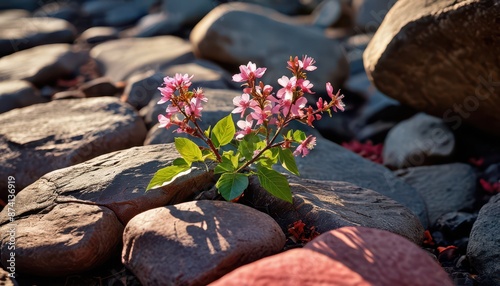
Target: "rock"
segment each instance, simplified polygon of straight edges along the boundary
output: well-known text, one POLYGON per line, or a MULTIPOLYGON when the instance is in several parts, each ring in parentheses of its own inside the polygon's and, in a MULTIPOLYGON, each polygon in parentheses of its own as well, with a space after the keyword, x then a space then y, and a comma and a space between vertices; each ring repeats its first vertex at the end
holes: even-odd
POLYGON ((418 245, 422 242, 424 230, 418 219, 410 210, 385 196, 368 189, 362 188, 346 182, 307 180, 294 177, 289 179, 291 189, 294 197, 293 204, 278 199, 271 195, 261 187, 256 178, 253 179, 241 202, 257 208, 271 215, 279 224, 286 233, 290 225, 301 219, 307 226, 314 226, 320 233, 346 226, 363 226, 383 229, 404 236, 418 245))
MULTIPOLYGON (((229 114, 235 107, 232 101, 234 97, 241 95, 241 92, 229 90, 217 89, 210 89, 206 88, 204 91, 208 101, 203 104, 203 108, 202 120, 199 125, 203 128, 208 128, 209 125, 213 126, 221 119, 229 114)), ((158 114, 165 114, 166 104, 158 105, 157 103, 160 98, 159 92, 158 95, 151 100, 147 107, 140 111, 145 113, 145 120, 146 124, 151 125, 158 123, 158 114)), ((236 114, 233 114, 233 121, 236 122, 240 119, 236 114)), ((164 130, 170 133, 177 128, 172 128, 169 130, 164 130)))
POLYGON ((40 213, 21 218, 12 223, 1 225, 0 230, 2 234, 1 241, 1 256, 2 264, 6 265, 11 252, 8 248, 12 233, 15 233, 15 259, 16 272, 20 272, 38 275, 49 275, 54 276, 78 273, 102 264, 114 253, 121 242, 120 236, 124 228, 113 212, 105 207, 69 203, 71 204, 60 204, 51 209, 46 213, 40 213))
POLYGON ((312 19, 313 17, 312 25, 321 28, 325 29, 331 26, 337 22, 341 18, 342 14, 342 4, 337 0, 325 0, 318 5, 312 13, 312 19))
POLYGON ((162 10, 172 19, 180 25, 193 25, 200 21, 204 16, 217 6, 217 2, 209 1, 191 0, 179 1, 163 0, 162 5, 162 10))
POLYGON ((352 76, 360 76, 360 74, 366 75, 364 68, 363 61, 363 53, 374 34, 358 34, 348 37, 345 41, 341 42, 346 51, 346 55, 349 63, 349 71, 351 76, 349 77, 348 82, 352 76))
POLYGON ((116 86, 110 79, 103 77, 89 81, 83 84, 78 89, 87 97, 112 96, 114 96, 120 92, 116 86))
POLYGON ((123 236, 124 246, 122 257, 123 262, 139 279, 143 285, 205 285, 219 278, 237 267, 276 253, 282 249, 285 243, 285 237, 276 222, 267 215, 249 207, 234 203, 217 201, 194 201, 181 204, 154 209, 140 214, 133 218, 127 225, 123 236), (176 263, 165 263, 166 256, 176 263))
MULTIPOLYGON (((74 166, 50 172, 17 194, 16 199, 16 251, 33 254, 16 256, 16 265, 25 265, 24 272, 28 274, 38 273, 43 269, 43 275, 68 275, 69 273, 82 272, 98 265, 97 259, 92 260, 82 251, 91 247, 90 254, 100 253, 102 259, 111 252, 111 242, 121 240, 121 232, 111 235, 109 230, 121 228, 134 216, 144 211, 166 205, 183 202, 197 192, 212 185, 212 174, 205 171, 205 167, 201 168, 193 166, 191 173, 178 178, 167 186, 151 190, 146 193, 145 189, 153 175, 158 169, 171 165, 174 159, 179 156, 172 144, 130 148, 103 155, 74 166), (105 229, 91 227, 88 223, 94 220, 105 229), (73 243, 62 247, 64 240, 73 243), (39 248, 33 249, 34 241, 39 248), (76 264, 79 258, 81 265, 76 264), (73 265, 73 270, 67 267, 73 265), (96 240, 102 244, 95 244, 96 240)), ((5 237, 9 226, 8 207, 4 209, 0 214, 0 226, 5 237)), ((2 257, 4 257, 7 245, 3 244, 2 257)), ((19 178, 16 173, 16 186, 20 189, 18 182, 19 178)))
POLYGON ((148 11, 145 8, 141 3, 128 3, 125 5, 116 5, 111 9, 107 11, 104 17, 104 25, 114 26, 115 27, 119 27, 133 24, 137 21, 142 17, 146 15, 148 11))
POLYGON ((214 286, 233 285, 279 285, 414 285, 436 285, 453 285, 447 275, 431 257, 418 247, 400 236, 381 230, 359 227, 344 227, 323 234, 307 244, 305 248, 299 249, 293 249, 258 261, 239 268, 220 279, 210 285, 214 286))
POLYGON ((4 0, 0 2, 0 8, 1 10, 14 9, 21 9, 31 11, 33 11, 40 6, 40 1, 38 0, 4 0))
POLYGON ((11 80, 26 80, 38 86, 42 86, 63 77, 73 75, 78 72, 78 69, 89 60, 88 52, 80 50, 68 44, 54 44, 50 45, 45 45, 36 47, 22 51, 0 58, 0 81, 11 80))
POLYGON ((57 92, 56 93, 52 95, 51 99, 54 100, 76 99, 78 99, 85 98, 85 94, 78 89, 74 90, 69 90, 57 92))
POLYGON ((79 24, 83 20, 80 11, 78 3, 64 2, 53 2, 44 5, 33 13, 33 16, 38 17, 46 17, 53 18, 62 19, 74 24, 79 24))
POLYGON ((88 1, 82 4, 81 9, 82 13, 92 20, 91 22, 92 26, 115 26, 120 27, 132 24, 148 13, 151 6, 157 1, 155 0, 142 1, 136 0, 129 1, 125 0, 102 0, 100 1, 88 1))
POLYGON ((163 12, 159 13, 149 14, 141 18, 136 26, 124 32, 127 35, 133 37, 151 37, 163 35, 168 35, 173 34, 178 32, 183 28, 178 18, 173 15, 163 12))
POLYGON ((83 32, 79 37, 79 41, 90 44, 99 44, 107 41, 114 40, 119 38, 119 35, 117 29, 112 27, 91 27, 83 32))
MULTIPOLYGON (((297 14, 302 7, 302 3, 300 3, 305 1, 293 0, 243 0, 239 2, 243 2, 257 4, 266 7, 270 8, 284 14, 293 15, 297 14)), ((236 3, 231 3, 229 4, 233 5, 236 3)))
MULTIPOLYGON (((129 78, 128 83, 122 96, 122 100, 127 102, 137 109, 140 109, 151 102, 152 106, 158 102, 160 95, 158 89, 164 82, 164 76, 174 77, 176 73, 194 75, 192 82, 191 89, 195 88, 212 89, 227 89, 236 88, 235 84, 231 81, 231 77, 227 72, 217 65, 205 60, 198 59, 190 63, 182 64, 168 67, 159 72, 154 73, 153 71, 135 75, 129 78), (154 96, 154 102, 151 101, 154 96)), ((156 123, 157 115, 153 118, 156 123)))
MULTIPOLYGON (((103 154, 137 145, 141 145, 146 133, 144 123, 130 107, 111 97, 101 97, 103 98, 58 101, 13 110, 0 115, 0 145, 0 174, 5 177, 9 175, 16 175, 16 188, 20 190, 35 181, 47 172, 73 165, 103 154)), ((1 198, 5 197, 7 190, 7 180, 0 183, 1 198)))
MULTIPOLYGON (((297 157, 296 160, 301 177, 309 179, 335 181, 343 181, 351 183, 360 187, 372 190, 390 198, 410 209, 420 220, 425 229, 427 227, 428 221, 425 203, 415 189, 397 177, 389 170, 381 165, 372 162, 334 143, 323 138, 319 135, 312 133, 317 139, 317 144, 313 150, 304 158, 297 157)), ((306 133, 311 134, 310 130, 306 133)))
MULTIPOLYGON (((0 268, 0 282, 2 285, 9 286, 18 286, 18 283, 9 275, 12 273, 5 270, 2 268, 0 268)), ((6 268, 9 267, 7 264, 6 268)))
MULTIPOLYGON (((453 211, 445 214, 440 217, 435 223, 435 227, 442 235, 446 240, 444 245, 452 245, 462 248, 457 243, 470 236, 470 232, 474 223, 477 218, 477 214, 462 212, 453 211)), ((465 252, 467 245, 463 249, 465 252)), ((440 244, 439 242, 435 240, 436 243, 440 244)), ((433 239, 435 236, 433 232, 433 239)), ((468 238, 466 241, 468 242, 468 238)))
POLYGON ((477 179, 474 170, 470 165, 459 163, 450 164, 431 166, 415 167, 397 171, 396 174, 407 183, 415 188, 426 203, 430 225, 436 224, 437 219, 446 213, 458 210, 472 209, 475 201, 476 183, 477 179))
POLYGON ((500 218, 500 193, 491 198, 489 202, 481 208, 477 219, 472 228, 467 249, 467 256, 471 265, 481 276, 481 285, 498 285, 500 282, 500 248, 497 246, 500 245, 500 231, 498 221, 499 216, 500 218))
POLYGON ((455 149, 455 139, 453 134, 446 124, 440 119, 426 114, 420 113, 400 123, 389 132, 384 143, 383 158, 384 164, 391 168, 397 169, 409 167, 438 164, 450 161, 455 149))
POLYGON ((20 80, 13 80, 11 81, 6 81, 0 82, 0 113, 2 113, 16 108, 20 108, 39 103, 43 103, 48 100, 40 96, 40 92, 32 85, 29 82, 20 80))
POLYGON ((9 17, 0 17, 0 57, 14 53, 19 51, 29 49, 41 45, 60 43, 70 43, 74 41, 76 37, 76 30, 74 26, 65 20, 45 17, 37 17, 33 18, 29 17, 23 17, 12 19, 9 17))
POLYGON ((370 285, 433 285, 437 286, 446 285, 454 285, 447 274, 431 256, 414 244, 402 237, 386 231, 377 229, 357 226, 353 227, 347 227, 324 233, 306 245, 305 248, 315 251, 324 255, 348 268, 352 269, 370 285))
POLYGON ((225 64, 238 66, 251 61, 260 66, 269 67, 263 78, 264 82, 277 86, 276 82, 283 74, 287 74, 286 62, 291 55, 301 56, 306 54, 318 60, 316 71, 308 74, 308 79, 314 83, 316 92, 326 92, 325 83, 329 81, 335 86, 339 86, 348 75, 348 68, 347 61, 339 43, 335 40, 326 38, 320 29, 296 25, 292 19, 267 8, 258 7, 254 5, 239 3, 230 3, 221 5, 214 9, 196 25, 191 34, 190 38, 196 56, 225 64))
POLYGON ((93 58, 100 64, 101 73, 116 82, 126 80, 131 76, 138 73, 142 73, 150 70, 157 71, 171 65, 181 64, 189 62, 194 59, 191 50, 191 45, 183 39, 172 36, 162 36, 151 38, 129 38, 106 42, 98 45, 93 48, 90 53, 93 58))
POLYGON ((500 59, 495 48, 500 44, 500 38, 497 34, 496 25, 500 8, 497 1, 422 1, 403 0, 396 3, 390 11, 364 53, 364 64, 370 78, 381 92, 396 99, 404 104, 441 118, 455 130, 465 122, 496 136, 500 136, 500 98, 496 95, 500 94, 498 66, 500 66, 500 59))
POLYGON ((352 4, 355 12, 355 23, 356 25, 355 30, 357 31, 368 32, 375 33, 379 27, 387 14, 392 7, 398 0, 353 0, 352 4))

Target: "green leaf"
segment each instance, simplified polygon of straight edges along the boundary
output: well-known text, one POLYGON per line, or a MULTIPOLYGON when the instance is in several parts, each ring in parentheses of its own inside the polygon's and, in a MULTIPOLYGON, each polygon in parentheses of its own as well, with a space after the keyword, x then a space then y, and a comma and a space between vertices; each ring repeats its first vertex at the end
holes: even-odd
POLYGON ((278 162, 279 148, 275 147, 267 150, 262 154, 259 160, 259 162, 268 168, 272 168, 272 166, 278 162))
POLYGON ((292 203, 293 199, 289 184, 287 178, 283 175, 274 170, 265 167, 261 165, 257 165, 257 174, 259 181, 263 188, 267 190, 271 194, 276 197, 286 201, 292 203))
POLYGON ((297 167, 295 159, 291 150, 289 149, 281 149, 280 147, 279 152, 279 159, 285 169, 298 176, 299 176, 299 171, 297 167))
POLYGON ((227 201, 231 201, 239 197, 244 191, 248 186, 249 183, 248 178, 245 174, 239 173, 223 173, 219 179, 216 184, 216 186, 221 194, 227 201))
POLYGON ((236 132, 231 113, 229 115, 220 120, 214 127, 212 131, 211 138, 216 148, 226 145, 231 142, 236 132))
POLYGON ((301 130, 297 130, 293 132, 293 139, 297 142, 301 142, 307 138, 306 134, 302 131, 301 130))
POLYGON ((260 140, 258 136, 252 133, 245 136, 244 137, 239 143, 238 148, 239 153, 244 156, 246 160, 248 160, 252 159, 253 155, 253 153, 256 149, 256 143, 260 140))
POLYGON ((203 159, 202 152, 197 145, 197 144, 190 140, 186 138, 182 138, 178 137, 180 138, 175 138, 175 146, 177 150, 180 154, 185 160, 185 161, 190 162, 202 161, 203 159))
POLYGON ((188 174, 192 171, 189 165, 185 165, 179 166, 173 165, 161 169, 156 172, 146 188, 146 191, 155 188, 167 185, 180 176, 188 174))
POLYGON ((231 172, 235 171, 238 167, 239 163, 239 154, 234 155, 234 151, 225 151, 222 157, 222 162, 217 165, 214 170, 214 173, 217 174, 222 173, 231 172))
POLYGON ((216 161, 216 158, 212 151, 209 149, 203 149, 202 152, 202 161, 206 161, 208 159, 214 161, 216 161))
POLYGON ((185 159, 181 158, 177 158, 173 161, 173 165, 176 166, 186 166, 190 167, 191 166, 191 162, 187 162, 185 159))
POLYGON ((204 135, 208 138, 210 137, 211 126, 210 125, 207 129, 207 130, 204 131, 204 135))

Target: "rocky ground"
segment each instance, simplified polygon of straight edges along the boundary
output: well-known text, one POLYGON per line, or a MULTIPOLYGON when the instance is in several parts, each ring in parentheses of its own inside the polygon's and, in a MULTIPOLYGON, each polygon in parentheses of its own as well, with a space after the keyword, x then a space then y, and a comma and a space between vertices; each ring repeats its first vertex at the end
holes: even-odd
POLYGON ((500 63, 499 50, 500 0, 309 0, 184 1, 156 0, 53 1, 31 0, 2 0, 0 4, 0 186, 1 282, 10 285, 247 285, 500 285, 500 63), (306 157, 296 159, 302 177, 288 177, 294 198, 293 205, 270 196, 253 179, 238 204, 207 197, 215 182, 213 174, 195 165, 190 173, 166 187, 144 192, 155 170, 170 165, 177 156, 172 130, 158 129, 157 117, 166 107, 157 105, 164 76, 179 73, 194 74, 193 86, 205 88, 207 98, 202 123, 210 126, 233 109, 232 98, 242 93, 238 85, 230 80, 239 65, 252 61, 269 69, 264 80, 272 84, 286 72, 285 63, 289 56, 308 54, 316 59, 318 68, 309 78, 315 85, 315 98, 327 95, 323 84, 328 81, 345 94, 346 111, 320 121, 311 132, 318 137, 317 147, 306 157))

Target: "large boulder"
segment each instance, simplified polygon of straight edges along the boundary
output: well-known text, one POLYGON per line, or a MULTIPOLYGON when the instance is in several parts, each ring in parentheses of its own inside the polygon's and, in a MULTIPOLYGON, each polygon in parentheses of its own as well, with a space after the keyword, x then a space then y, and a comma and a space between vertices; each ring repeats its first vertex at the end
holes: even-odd
MULTIPOLYGON (((15 221, 11 223, 7 206, 0 214, 1 247, 0 254, 3 265, 7 265, 6 260, 10 254, 9 245, 10 240, 9 231, 14 228, 16 239, 16 270, 28 274, 53 275, 66 275, 83 272, 97 266, 111 256, 120 242, 123 228, 131 218, 142 212, 169 204, 181 203, 194 196, 198 192, 212 185, 213 175, 204 168, 193 166, 189 174, 178 178, 166 186, 145 192, 146 187, 157 170, 170 165, 179 156, 173 144, 136 147, 103 155, 80 164, 51 172, 19 192, 15 198, 15 221)), ((18 185, 17 181, 13 181, 14 186, 18 185)))
POLYGON ((329 81, 335 86, 339 86, 346 78, 348 74, 348 64, 344 53, 339 42, 326 37, 321 30, 314 28, 297 25, 291 18, 270 9, 243 3, 230 3, 221 5, 214 9, 197 24, 193 30, 190 37, 196 56, 229 65, 242 65, 250 61, 254 62, 259 66, 269 67, 263 79, 269 84, 277 86, 277 79, 288 73, 286 69, 286 62, 292 55, 309 55, 317 60, 317 70, 309 74, 309 79, 315 84, 315 91, 325 91, 325 83, 329 81))
POLYGON ((249 207, 234 203, 217 201, 193 201, 185 203, 154 209, 140 214, 133 218, 127 225, 123 236, 124 246, 122 257, 123 262, 139 279, 143 285, 206 285, 240 266, 279 252, 285 244, 285 236, 275 221, 267 215, 249 207), (165 258, 172 262, 166 264, 165 258))
MULTIPOLYGON (((56 101, 13 110, 0 115, 0 158, 0 174, 5 177, 13 174, 16 178, 16 186, 19 191, 50 171, 73 165, 106 153, 142 144, 146 134, 146 129, 141 119, 135 111, 129 106, 112 97, 102 97, 100 98, 56 101)), ((0 184, 0 192, 2 199, 7 195, 7 181, 3 180, 0 184)))
POLYGON ((500 58, 496 49, 500 44, 497 26, 500 7, 498 0, 483 1, 479 0, 460 1, 450 0, 433 1, 419 0, 400 0, 392 7, 364 53, 364 63, 367 73, 379 90, 405 104, 434 115, 441 117, 455 129, 465 122, 500 137, 500 87, 498 83, 500 76, 500 58))

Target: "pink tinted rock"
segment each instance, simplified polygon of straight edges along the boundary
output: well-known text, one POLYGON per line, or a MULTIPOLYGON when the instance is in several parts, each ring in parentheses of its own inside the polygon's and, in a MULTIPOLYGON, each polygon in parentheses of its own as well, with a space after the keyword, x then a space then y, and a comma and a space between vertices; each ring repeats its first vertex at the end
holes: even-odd
POLYGON ((387 231, 363 227, 345 227, 325 233, 321 235, 304 247, 322 254, 352 270, 371 285, 405 285, 440 286, 453 285, 446 272, 423 250, 405 238, 387 231))

